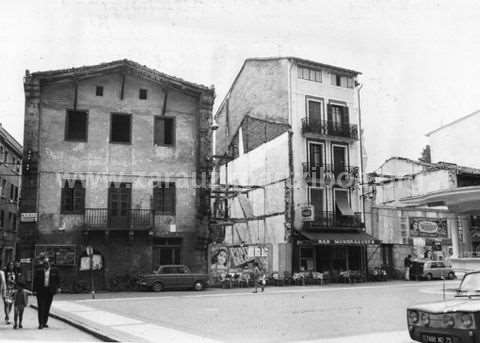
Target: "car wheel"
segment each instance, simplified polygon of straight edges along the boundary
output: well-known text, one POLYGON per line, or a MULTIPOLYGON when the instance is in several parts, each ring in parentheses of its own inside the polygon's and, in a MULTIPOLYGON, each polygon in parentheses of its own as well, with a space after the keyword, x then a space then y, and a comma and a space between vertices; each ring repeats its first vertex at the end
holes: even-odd
POLYGON ((450 281, 451 280, 455 279, 455 274, 453 272, 449 272, 447 277, 450 281))
POLYGON ((155 292, 160 292, 162 291, 164 287, 162 283, 160 282, 155 282, 152 286, 152 290, 155 292))
POLYGON ((201 281, 196 281, 194 284, 194 288, 196 291, 200 291, 204 289, 204 285, 203 284, 201 281))
POLYGON ((430 281, 431 280, 433 279, 433 275, 430 273, 429 272, 426 276, 426 279, 430 281))

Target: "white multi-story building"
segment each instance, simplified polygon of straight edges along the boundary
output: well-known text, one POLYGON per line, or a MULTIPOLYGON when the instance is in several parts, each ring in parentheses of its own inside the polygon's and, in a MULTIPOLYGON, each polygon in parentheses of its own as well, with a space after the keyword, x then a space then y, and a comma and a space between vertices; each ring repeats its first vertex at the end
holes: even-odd
MULTIPOLYGON (((218 179, 219 183, 246 187, 243 193, 250 200, 252 212, 249 220, 240 221, 247 213, 244 199, 229 201, 230 221, 225 226, 225 240, 213 246, 211 253, 215 256, 217 250, 240 245, 262 247, 266 249, 245 249, 246 255, 250 252, 267 251, 262 258, 269 271, 290 272, 306 270, 336 274, 345 270, 366 271, 367 259, 366 246, 374 242, 373 238, 364 232, 360 183, 362 173, 360 123, 357 93, 356 71, 292 57, 277 58, 254 58, 246 60, 214 117, 219 127, 216 133, 216 155, 225 157, 218 179)), ((230 269, 239 266, 233 257, 227 264, 230 269)))

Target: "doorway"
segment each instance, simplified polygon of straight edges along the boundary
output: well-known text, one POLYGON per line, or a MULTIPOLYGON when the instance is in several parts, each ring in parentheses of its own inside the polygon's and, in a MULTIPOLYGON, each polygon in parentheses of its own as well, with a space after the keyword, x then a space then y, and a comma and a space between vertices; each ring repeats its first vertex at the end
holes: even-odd
POLYGON ((108 221, 110 227, 129 227, 131 219, 130 217, 131 199, 131 183, 116 183, 112 182, 109 189, 108 202, 108 221))

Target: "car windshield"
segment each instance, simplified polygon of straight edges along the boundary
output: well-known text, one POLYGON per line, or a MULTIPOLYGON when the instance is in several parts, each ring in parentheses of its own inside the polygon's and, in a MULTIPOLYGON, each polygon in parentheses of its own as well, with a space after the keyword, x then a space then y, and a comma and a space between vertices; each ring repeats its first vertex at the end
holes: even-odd
POLYGON ((480 293, 480 273, 474 273, 472 274, 467 274, 462 281, 462 282, 459 288, 459 292, 462 293, 480 293))

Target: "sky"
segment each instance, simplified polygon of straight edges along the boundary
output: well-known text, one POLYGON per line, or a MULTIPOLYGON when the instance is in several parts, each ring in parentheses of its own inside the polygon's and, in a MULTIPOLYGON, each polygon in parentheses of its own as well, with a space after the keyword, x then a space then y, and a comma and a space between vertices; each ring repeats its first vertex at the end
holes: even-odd
POLYGON ((223 1, 179 0, 175 1, 133 0, 129 1, 57 0, 42 1, 2 0, 0 4, 0 60, 2 67, 0 89, 0 122, 22 144, 24 107, 23 77, 27 68, 31 72, 89 65, 127 58, 165 73, 209 86, 213 84, 216 90, 216 107, 220 104, 245 59, 250 57, 295 56, 360 71, 362 117, 368 161, 366 171, 374 170, 386 159, 394 155, 417 159, 427 141, 426 133, 453 120, 480 109, 480 62, 480 1, 458 1, 315 0, 259 0, 223 1))

